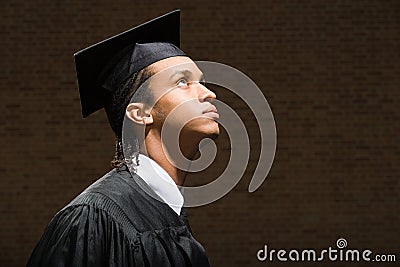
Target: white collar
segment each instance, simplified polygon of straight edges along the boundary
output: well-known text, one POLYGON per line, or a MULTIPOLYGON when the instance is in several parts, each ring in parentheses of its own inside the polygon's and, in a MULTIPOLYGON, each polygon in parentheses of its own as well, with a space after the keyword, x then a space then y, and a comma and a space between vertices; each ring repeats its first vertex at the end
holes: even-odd
MULTIPOLYGON (((150 158, 142 154, 139 154, 139 165, 136 172, 138 176, 142 178, 161 199, 167 204, 179 215, 184 202, 184 199, 180 190, 172 178, 168 174, 160 165, 150 158)), ((180 189, 183 190, 183 188, 180 189)))

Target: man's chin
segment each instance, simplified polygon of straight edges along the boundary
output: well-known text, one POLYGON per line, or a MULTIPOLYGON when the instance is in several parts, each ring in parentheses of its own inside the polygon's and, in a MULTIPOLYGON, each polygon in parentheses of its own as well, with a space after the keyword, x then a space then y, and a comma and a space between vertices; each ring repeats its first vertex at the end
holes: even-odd
POLYGON ((215 139, 219 136, 220 132, 219 125, 214 119, 212 122, 213 123, 208 124, 204 132, 204 135, 208 138, 215 139))
POLYGON ((210 138, 214 140, 214 139, 218 138, 219 134, 220 134, 219 127, 218 125, 216 129, 213 133, 210 134, 210 138))
POLYGON ((203 117, 202 119, 198 120, 195 121, 195 125, 193 122, 186 125, 185 129, 189 136, 193 137, 193 139, 197 139, 199 138, 201 139, 206 138, 215 139, 219 136, 220 132, 219 125, 215 120, 208 118, 204 119, 203 117))
POLYGON ((205 131, 196 131, 191 133, 190 136, 194 138, 192 139, 196 139, 201 140, 205 138, 209 138, 213 140, 214 140, 219 136, 220 132, 219 133, 219 128, 215 129, 208 129, 205 131))

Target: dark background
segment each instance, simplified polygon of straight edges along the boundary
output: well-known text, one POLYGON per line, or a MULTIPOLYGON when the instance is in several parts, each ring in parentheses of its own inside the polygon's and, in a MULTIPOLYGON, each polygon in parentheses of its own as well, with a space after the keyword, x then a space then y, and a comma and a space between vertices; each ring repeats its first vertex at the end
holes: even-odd
MULTIPOLYGON (((247 188, 258 158, 258 127, 243 103, 230 94, 218 93, 219 99, 231 104, 246 121, 252 144, 251 162, 243 179, 227 196, 207 206, 189 209, 190 221, 196 237, 205 247, 213 266, 272 266, 269 262, 258 263, 255 253, 265 245, 277 249, 334 247, 339 236, 347 239, 349 248, 370 249, 375 253, 396 254, 398 265, 400 240, 399 199, 400 149, 399 141, 400 97, 400 1, 230 1, 167 2, 161 1, 2 1, 1 9, 0 74, 1 97, 0 114, 1 157, 0 164, 1 185, 0 190, 0 265, 10 267, 24 265, 47 224, 55 213, 86 187, 109 170, 109 161, 113 158, 114 140, 104 112, 98 112, 86 119, 82 120, 73 59, 74 52, 176 8, 182 9, 182 49, 197 60, 210 60, 225 63, 242 71, 254 80, 267 98, 274 114, 277 130, 277 147, 275 160, 267 180, 255 193, 248 193, 247 188)), ((216 174, 226 163, 221 159, 208 174, 216 174)), ((369 263, 362 266, 392 266, 397 264, 380 264, 369 263)), ((206 176, 192 175, 192 182, 206 176)), ((223 134, 217 144, 227 142, 223 134)), ((347 265, 343 262, 328 264, 334 266, 347 265)), ((222 159, 229 149, 220 151, 222 159)), ((305 263, 292 263, 299 267, 305 263)), ((289 263, 273 264, 283 266, 289 263)))

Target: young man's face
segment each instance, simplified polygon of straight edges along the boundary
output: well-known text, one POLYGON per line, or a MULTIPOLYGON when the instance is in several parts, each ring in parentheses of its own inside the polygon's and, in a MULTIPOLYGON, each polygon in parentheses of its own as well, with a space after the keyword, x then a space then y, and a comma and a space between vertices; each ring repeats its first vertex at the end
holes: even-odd
POLYGON ((198 136, 216 138, 219 133, 219 128, 216 119, 220 118, 215 107, 211 102, 217 96, 202 84, 204 80, 203 74, 194 62, 188 57, 179 56, 169 58, 156 62, 150 66, 154 74, 149 80, 149 86, 155 98, 156 102, 151 112, 155 127, 162 127, 165 121, 168 126, 178 128, 182 128, 180 134, 184 134, 187 136, 198 136))

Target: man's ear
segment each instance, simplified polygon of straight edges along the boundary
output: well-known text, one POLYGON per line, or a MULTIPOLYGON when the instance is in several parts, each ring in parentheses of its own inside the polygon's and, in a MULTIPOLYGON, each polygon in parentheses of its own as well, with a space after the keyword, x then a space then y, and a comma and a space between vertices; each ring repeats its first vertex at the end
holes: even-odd
POLYGON ((126 116, 133 122, 140 125, 144 126, 149 125, 153 123, 153 118, 149 111, 145 109, 145 105, 142 103, 130 103, 127 107, 126 112, 126 116))

